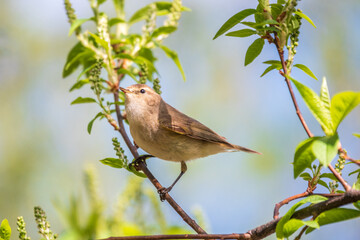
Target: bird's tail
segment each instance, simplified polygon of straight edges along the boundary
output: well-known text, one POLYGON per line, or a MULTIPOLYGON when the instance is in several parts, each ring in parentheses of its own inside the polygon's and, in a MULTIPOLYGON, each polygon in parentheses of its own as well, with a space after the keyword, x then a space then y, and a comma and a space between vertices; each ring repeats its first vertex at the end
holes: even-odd
POLYGON ((256 151, 240 146, 232 144, 230 144, 232 148, 233 149, 229 149, 231 152, 231 150, 234 151, 242 151, 250 153, 254 153, 259 154, 261 155, 262 153, 256 151))

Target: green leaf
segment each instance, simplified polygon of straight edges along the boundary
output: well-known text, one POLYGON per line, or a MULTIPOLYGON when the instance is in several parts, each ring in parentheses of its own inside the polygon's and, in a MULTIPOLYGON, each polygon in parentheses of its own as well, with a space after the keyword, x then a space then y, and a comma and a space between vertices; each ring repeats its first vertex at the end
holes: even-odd
POLYGON ((71 92, 76 89, 80 89, 80 88, 89 83, 89 79, 83 79, 78 81, 70 88, 69 92, 71 92))
POLYGON ((131 55, 122 53, 120 53, 114 56, 116 57, 113 58, 118 59, 128 59, 134 61, 134 59, 131 55))
POLYGON ((314 141, 312 145, 312 150, 314 154, 321 164, 325 166, 328 166, 336 155, 337 155, 338 149, 339 139, 337 134, 331 136, 318 137, 314 137, 314 141))
POLYGON ((181 65, 180 61, 176 52, 171 50, 165 46, 163 45, 159 45, 159 46, 165 53, 168 57, 172 59, 178 68, 181 73, 182 76, 184 81, 186 81, 186 79, 185 74, 181 65))
POLYGON ((256 31, 249 29, 241 29, 241 30, 230 32, 226 34, 226 36, 239 37, 247 37, 252 35, 257 34, 257 31, 256 31))
POLYGON ((356 201, 358 202, 354 202, 353 204, 356 208, 360 210, 360 201, 356 201))
POLYGON ((262 62, 265 64, 268 64, 282 67, 282 65, 280 61, 276 60, 270 60, 262 62))
POLYGON ((285 223, 283 229, 284 237, 287 238, 291 236, 294 233, 301 227, 304 225, 315 228, 319 228, 320 227, 318 223, 315 221, 305 221, 298 219, 290 219, 289 221, 285 223))
POLYGON ((120 159, 116 158, 104 158, 106 159, 98 160, 105 165, 112 166, 110 167, 117 168, 122 168, 124 167, 123 163, 120 159))
MULTIPOLYGON (((328 224, 334 223, 347 220, 358 217, 360 216, 360 211, 354 209, 340 208, 335 208, 330 210, 323 212, 314 220, 318 222, 318 224, 321 226, 328 224)), ((307 229, 306 234, 311 233, 314 229, 315 228, 311 228, 307 229)))
POLYGON ((245 58, 245 66, 246 66, 252 62, 261 52, 263 48, 265 41, 264 43, 264 39, 260 38, 258 38, 250 45, 246 53, 245 58))
MULTIPOLYGON (((331 104, 330 95, 328 89, 328 88, 325 76, 323 79, 321 88, 320 93, 320 99, 324 108, 323 109, 325 115, 326 113, 326 118, 332 119, 331 118, 331 112, 330 114, 331 108, 331 104)), ((333 128, 332 124, 332 120, 330 126, 332 128, 333 128)))
POLYGON ((71 105, 77 104, 88 103, 97 103, 95 99, 91 98, 85 98, 79 97, 76 99, 72 102, 71 101, 71 105))
POLYGON ((269 72, 275 69, 278 69, 278 71, 281 67, 280 68, 274 65, 269 65, 271 66, 267 67, 260 77, 262 77, 268 73, 269 72))
POLYGON ((82 76, 88 72, 98 64, 96 63, 93 64, 86 68, 81 72, 77 78, 77 81, 79 81, 82 76))
POLYGON ((293 82, 300 93, 306 104, 312 113, 313 115, 320 124, 322 127, 326 135, 332 135, 334 132, 332 128, 332 119, 326 114, 326 110, 319 96, 311 89, 292 78, 292 77, 288 76, 292 81, 293 82))
POLYGON ((95 120, 100 117, 104 116, 105 115, 101 112, 100 112, 88 123, 87 130, 90 135, 91 133, 92 127, 95 120))
POLYGON ((177 27, 171 26, 164 26, 160 27, 154 30, 152 34, 151 35, 152 38, 155 38, 161 35, 166 35, 170 34, 175 31, 176 31, 177 27))
POLYGON ((113 18, 109 20, 108 23, 109 27, 110 27, 119 23, 125 23, 126 21, 120 18, 113 18))
POLYGON ((93 52, 86 48, 85 48, 79 41, 70 51, 67 57, 67 59, 63 69, 62 77, 65 78, 75 71, 79 66, 82 63, 86 60, 91 59, 91 58, 94 54, 93 52))
POLYGON ((143 173, 136 170, 133 165, 129 165, 128 170, 129 171, 140 177, 145 178, 147 178, 147 176, 143 173))
POLYGON ((311 70, 306 66, 302 64, 297 64, 293 65, 293 66, 298 68, 305 72, 307 74, 311 77, 315 79, 316 80, 318 80, 311 70))
POLYGON ((93 20, 90 18, 88 19, 77 19, 72 23, 69 31, 68 36, 71 36, 74 31, 84 23, 90 20, 93 20))
MULTIPOLYGON (((173 2, 153 2, 140 9, 132 15, 129 21, 128 21, 130 26, 131 25, 139 21, 144 20, 147 18, 149 10, 152 8, 151 4, 155 4, 156 10, 156 14, 157 16, 166 15, 170 13, 171 13, 172 3, 173 2)), ((181 7, 181 11, 191 11, 189 8, 182 6, 181 7)))
POLYGON ((318 180, 318 184, 319 184, 326 188, 330 191, 330 189, 327 184, 327 183, 320 179, 318 180))
POLYGON ((348 176, 350 176, 356 173, 360 173, 360 169, 358 169, 354 171, 349 173, 348 176))
POLYGON ((90 32, 89 31, 89 35, 94 38, 95 42, 99 45, 103 47, 106 51, 109 50, 109 43, 102 39, 97 35, 90 32))
POLYGON ((329 179, 337 181, 337 178, 331 173, 322 173, 319 178, 329 178, 329 179))
POLYGON ((306 172, 302 173, 300 175, 301 179, 302 178, 306 181, 310 181, 312 178, 310 174, 306 172))
POLYGON ((122 69, 118 69, 117 72, 120 74, 124 74, 129 76, 136 82, 138 82, 138 80, 129 70, 121 68, 122 69))
POLYGON ((358 138, 360 138, 360 134, 358 133, 353 133, 353 137, 354 136, 358 138))
POLYGON ((11 234, 11 228, 9 224, 7 219, 5 219, 1 222, 0 229, 0 238, 4 240, 10 240, 11 234))
POLYGON ((295 14, 306 20, 312 25, 313 25, 314 28, 316 28, 315 24, 313 22, 308 16, 301 12, 297 11, 295 11, 294 14, 295 14))
POLYGON ((331 105, 331 115, 333 123, 333 130, 336 131, 339 125, 343 120, 360 102, 360 93, 348 91, 349 92, 342 92, 337 94, 332 98, 331 105))
POLYGON ((302 205, 309 202, 312 203, 318 203, 327 200, 327 198, 322 196, 316 195, 312 195, 298 202, 291 207, 285 215, 281 218, 276 227, 276 237, 281 239, 285 237, 284 232, 284 225, 289 221, 296 210, 298 208, 302 205))
POLYGON ((256 10, 254 9, 246 9, 244 10, 243 10, 234 15, 225 22, 214 36, 213 40, 220 36, 242 21, 245 18, 251 15, 256 13, 256 10))
POLYGON ((294 166, 294 178, 296 178, 307 168, 311 168, 311 164, 315 159, 315 154, 314 156, 312 149, 312 145, 314 140, 313 138, 309 138, 299 143, 295 151, 293 166, 294 166))

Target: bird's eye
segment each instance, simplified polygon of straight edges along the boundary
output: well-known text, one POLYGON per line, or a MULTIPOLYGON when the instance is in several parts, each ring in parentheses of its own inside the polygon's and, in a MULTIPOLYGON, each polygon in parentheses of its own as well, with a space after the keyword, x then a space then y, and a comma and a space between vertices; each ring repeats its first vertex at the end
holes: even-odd
POLYGON ((140 92, 140 93, 144 94, 145 93, 145 89, 141 89, 140 92))

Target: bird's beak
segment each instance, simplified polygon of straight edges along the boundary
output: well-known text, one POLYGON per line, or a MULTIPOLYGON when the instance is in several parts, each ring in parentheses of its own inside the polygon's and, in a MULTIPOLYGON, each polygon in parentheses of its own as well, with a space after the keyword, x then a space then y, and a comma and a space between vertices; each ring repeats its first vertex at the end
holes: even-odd
POLYGON ((126 93, 130 93, 131 91, 125 88, 119 87, 121 91, 125 93, 126 95, 126 93))

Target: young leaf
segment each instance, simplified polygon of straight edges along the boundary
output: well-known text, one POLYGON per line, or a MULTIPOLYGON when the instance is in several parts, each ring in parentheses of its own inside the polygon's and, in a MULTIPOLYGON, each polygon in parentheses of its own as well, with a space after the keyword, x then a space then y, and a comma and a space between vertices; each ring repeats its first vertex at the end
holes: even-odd
POLYGON ((70 51, 67 57, 67 59, 63 69, 62 77, 65 78, 75 71, 82 62, 84 59, 88 59, 92 57, 93 56, 93 52, 92 52, 86 48, 79 42, 70 50, 70 51))
POLYGON ((92 19, 76 19, 71 25, 68 35, 69 36, 71 36, 74 31, 84 23, 92 19))
POLYGON ((182 76, 184 81, 186 81, 186 79, 185 74, 181 65, 180 61, 176 52, 171 50, 165 46, 163 45, 159 45, 159 46, 165 53, 168 57, 172 59, 178 68, 181 73, 182 76))
POLYGON ((239 37, 247 37, 252 35, 257 34, 257 31, 256 31, 249 29, 241 29, 241 30, 230 32, 226 34, 226 36, 239 37))
POLYGON ((318 228, 320 227, 318 223, 315 221, 305 221, 297 219, 291 219, 284 225, 283 229, 284 237, 287 238, 289 237, 301 227, 304 225, 306 225, 313 228, 318 228))
POLYGON ((316 137, 315 136, 314 141, 312 145, 312 150, 314 154, 321 164, 325 166, 328 166, 336 155, 337 155, 339 139, 337 134, 336 134, 332 136, 316 137))
POLYGON ((358 202, 354 202, 353 204, 356 208, 360 210, 360 201, 356 201, 358 202))
POLYGON ((330 189, 326 182, 322 181, 324 180, 319 179, 318 181, 318 185, 319 184, 326 188, 330 191, 330 189))
POLYGON ((308 67, 302 64, 297 64, 293 65, 293 66, 298 68, 305 72, 307 74, 311 77, 315 79, 316 80, 318 80, 316 77, 308 67))
MULTIPOLYGON (((169 14, 171 11, 172 6, 172 2, 153 2, 155 3, 151 3, 140 9, 132 15, 129 21, 128 21, 130 26, 131 25, 139 21, 144 20, 147 18, 149 10, 152 6, 150 5, 155 4, 156 10, 156 15, 159 16, 169 14)), ((181 11, 192 11, 188 8, 183 6, 181 7, 181 11)))
MULTIPOLYGON (((360 216, 360 211, 354 209, 340 208, 335 208, 321 213, 315 220, 316 221, 317 221, 320 226, 333 223, 347 220, 358 217, 360 216)), ((315 228, 311 228, 307 229, 306 234, 311 233, 314 229, 315 228)))
POLYGON ((133 165, 128 165, 130 166, 126 169, 129 171, 140 177, 145 178, 147 178, 147 176, 143 173, 136 170, 133 165))
POLYGON ((276 227, 276 237, 281 239, 285 237, 284 234, 284 225, 289 221, 296 210, 298 208, 302 205, 309 202, 312 203, 318 203, 327 200, 327 198, 322 196, 316 195, 312 195, 298 202, 291 207, 285 215, 281 218, 276 227))
POLYGON ((331 115, 333 123, 333 131, 336 131, 339 125, 343 120, 360 102, 360 93, 354 92, 349 92, 351 91, 347 92, 342 92, 337 94, 332 98, 331 105, 331 115))
POLYGON ((125 23, 126 21, 120 18, 113 18, 109 20, 108 23, 109 27, 110 27, 119 23, 125 23))
POLYGON ((310 181, 312 178, 309 173, 305 172, 301 174, 300 173, 300 177, 304 179, 306 181, 310 181))
POLYGON ((104 158, 106 159, 98 160, 105 165, 112 166, 110 167, 117 168, 124 168, 123 163, 120 159, 116 158, 104 158))
POLYGON ((122 68, 120 70, 119 68, 117 72, 120 74, 125 74, 129 76, 136 82, 138 82, 138 80, 129 70, 122 68))
POLYGON ((250 45, 246 53, 245 58, 245 66, 246 66, 252 62, 261 52, 263 48, 265 41, 264 43, 264 39, 260 38, 258 38, 250 45))
POLYGON ((168 35, 166 34, 171 34, 173 32, 177 29, 177 27, 171 26, 161 26, 163 27, 158 27, 160 28, 155 29, 151 35, 152 38, 155 38, 161 35, 165 34, 168 35))
POLYGON ((315 24, 313 22, 308 16, 301 12, 297 11, 295 11, 294 14, 295 14, 306 20, 312 25, 313 25, 314 28, 316 28, 315 24))
POLYGON ((314 139, 315 138, 308 138, 300 143, 297 147, 295 152, 293 165, 294 167, 294 178, 296 178, 307 168, 311 168, 311 164, 315 159, 315 155, 314 155, 312 150, 312 146, 314 139))
POLYGON ((330 110, 331 106, 331 103, 330 96, 326 80, 326 79, 324 76, 322 83, 320 93, 320 99, 324 107, 324 114, 325 112, 328 116, 328 118, 331 118, 330 110))
POLYGON ((5 240, 10 240, 11 234, 11 228, 9 224, 7 219, 5 219, 1 222, 0 229, 0 239, 5 240))
POLYGON ((247 9, 243 10, 234 15, 224 23, 215 35, 213 39, 213 40, 220 36, 242 21, 245 18, 251 15, 256 13, 256 10, 254 9, 247 9))
POLYGON ((71 92, 76 89, 79 89, 86 84, 90 83, 89 82, 89 79, 83 79, 78 81, 70 88, 69 92, 71 92))
POLYGON ((353 137, 354 136, 358 138, 360 138, 360 134, 358 133, 353 133, 353 137))
POLYGON ((280 66, 281 67, 282 66, 280 61, 276 60, 270 60, 262 62, 265 64, 275 65, 276 66, 280 66))
POLYGON ((100 112, 88 123, 87 130, 90 135, 91 133, 92 127, 95 120, 100 117, 105 115, 101 112, 100 112))
POLYGON ((322 173, 320 176, 320 178, 329 178, 329 179, 337 181, 337 178, 331 173, 322 173))
POLYGON ((280 67, 273 65, 269 65, 271 66, 267 67, 260 77, 262 77, 268 73, 269 72, 275 69, 279 69, 278 70, 282 67, 280 67))
POLYGON ((90 32, 89 31, 89 35, 94 38, 95 42, 99 45, 103 47, 106 51, 109 49, 109 45, 106 41, 102 39, 98 36, 97 35, 90 32))
POLYGON ((320 124, 322 127, 326 135, 332 135, 334 131, 333 130, 331 126, 332 126, 332 119, 325 113, 326 111, 319 96, 311 89, 297 81, 291 77, 289 77, 295 85, 305 102, 316 119, 320 124))
POLYGON ((76 99, 72 102, 71 101, 71 105, 77 104, 88 103, 96 103, 96 100, 92 98, 85 98, 79 97, 76 99))

